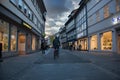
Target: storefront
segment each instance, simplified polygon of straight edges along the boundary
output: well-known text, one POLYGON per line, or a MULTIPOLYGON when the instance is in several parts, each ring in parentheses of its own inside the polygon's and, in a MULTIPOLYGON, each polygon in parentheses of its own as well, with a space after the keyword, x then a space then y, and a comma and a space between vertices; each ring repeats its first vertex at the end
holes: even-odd
POLYGON ((97 50, 98 46, 98 43, 97 38, 98 40, 97 35, 95 35, 91 36, 90 40, 91 38, 90 43, 90 50, 97 50))
POLYGON ((103 33, 101 37, 101 50, 111 51, 112 49, 112 31, 108 31, 108 32, 103 33))
POLYGON ((77 43, 76 39, 71 39, 73 40, 69 40, 67 43, 69 44, 65 46, 69 48, 67 49, 70 49, 75 50, 77 47, 76 43, 77 43))
MULTIPOLYGON (((8 43, 9 39, 9 23, 4 21, 5 20, 0 19, 0 43, 2 43, 2 51, 7 52, 9 47, 8 43)), ((15 46, 11 45, 11 49, 13 49, 13 47, 15 46)), ((11 37, 12 37, 12 36, 11 35, 11 37)), ((12 43, 13 43, 13 42, 12 41, 12 43)), ((14 48, 14 50, 15 50, 15 49, 14 48)))
POLYGON ((22 55, 26 54, 30 52, 36 51, 36 50, 40 48, 38 48, 39 44, 39 35, 38 37, 35 33, 34 34, 30 28, 26 28, 25 25, 21 24, 22 25, 17 25, 7 21, 3 19, 0 19, 0 43, 2 43, 2 47, 3 57, 18 55, 22 55))
POLYGON ((78 46, 78 50, 84 50, 82 51, 87 50, 88 50, 88 39, 86 38, 82 38, 77 41, 78 45, 76 46, 78 46))
MULTIPOLYGON (((110 30, 107 31, 102 33, 97 33, 97 34, 90 37, 90 50, 95 51, 112 51, 113 49, 113 39, 112 41, 113 37, 111 36, 114 36, 112 30, 108 31, 110 30)), ((115 43, 115 42, 114 41, 114 43, 115 43)))
POLYGON ((35 35, 32 35, 32 49, 33 51, 36 50, 36 39, 35 35))
POLYGON ((76 40, 74 43, 74 49, 77 50, 77 47, 78 45, 76 40))
POLYGON ((26 36, 24 32, 19 32, 18 35, 18 54, 21 55, 26 54, 26 36))
POLYGON ((10 50, 13 51, 17 51, 17 27, 13 25, 12 27, 11 25, 11 37, 10 35, 11 39, 10 37, 11 41, 10 40, 11 43, 10 50))

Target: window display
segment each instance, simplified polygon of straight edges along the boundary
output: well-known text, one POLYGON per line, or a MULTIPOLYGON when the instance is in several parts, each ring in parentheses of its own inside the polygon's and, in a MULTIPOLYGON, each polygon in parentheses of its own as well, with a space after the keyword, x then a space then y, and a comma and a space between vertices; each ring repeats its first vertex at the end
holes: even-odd
POLYGON ((26 49, 26 36, 24 32, 20 31, 18 34, 18 50, 20 55, 27 54, 25 53, 26 49))
POLYGON ((36 50, 36 39, 34 35, 32 35, 32 50, 36 50))
POLYGON ((101 49, 104 50, 112 50, 112 32, 110 30, 109 32, 103 33, 102 37, 101 38, 101 49))
POLYGON ((98 48, 97 45, 97 35, 95 35, 91 37, 91 50, 96 50, 98 48))
POLYGON ((80 39, 78 43, 78 49, 83 50, 87 50, 88 49, 88 45, 87 38, 83 38, 85 39, 80 39))
POLYGON ((16 51, 16 44, 17 32, 17 28, 14 26, 12 26, 11 29, 11 51, 16 51))
POLYGON ((2 43, 3 50, 2 48, 3 51, 8 51, 8 42, 9 36, 8 38, 9 32, 9 23, 6 22, 2 20, 0 20, 0 43, 2 43))

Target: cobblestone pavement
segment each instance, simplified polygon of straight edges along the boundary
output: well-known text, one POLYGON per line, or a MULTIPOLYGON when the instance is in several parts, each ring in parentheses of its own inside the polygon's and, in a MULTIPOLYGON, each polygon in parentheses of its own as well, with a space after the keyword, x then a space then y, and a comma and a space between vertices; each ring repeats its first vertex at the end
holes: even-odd
POLYGON ((23 55, 21 56, 4 59, 5 60, 1 63, 0 64, 0 80, 120 80, 120 76, 119 71, 120 73, 120 67, 119 56, 117 56, 102 54, 94 53, 94 54, 79 52, 81 51, 72 51, 60 49, 60 51, 59 58, 55 60, 53 58, 53 49, 50 49, 46 51, 46 54, 41 54, 41 52, 33 53, 35 54, 23 55))

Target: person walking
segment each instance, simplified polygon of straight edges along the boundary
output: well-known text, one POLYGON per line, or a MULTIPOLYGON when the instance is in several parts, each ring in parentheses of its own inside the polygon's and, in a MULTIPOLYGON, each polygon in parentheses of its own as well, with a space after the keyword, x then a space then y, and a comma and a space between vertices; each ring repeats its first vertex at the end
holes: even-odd
POLYGON ((41 46, 42 54, 45 54, 45 50, 46 46, 44 41, 42 41, 41 46))
POLYGON ((59 50, 60 42, 58 37, 56 36, 54 40, 53 41, 54 54, 54 59, 56 59, 56 57, 59 57, 59 50))

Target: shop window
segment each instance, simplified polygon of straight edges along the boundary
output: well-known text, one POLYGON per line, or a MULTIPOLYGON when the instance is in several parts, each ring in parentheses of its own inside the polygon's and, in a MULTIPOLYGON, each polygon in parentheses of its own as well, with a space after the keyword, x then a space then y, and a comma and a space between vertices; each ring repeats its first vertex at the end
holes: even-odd
POLYGON ((95 36, 92 36, 90 42, 91 42, 90 45, 91 46, 91 50, 96 50, 98 48, 97 41, 97 35, 93 35, 95 36))
POLYGON ((87 39, 81 39, 80 42, 79 46, 80 44, 81 46, 81 50, 87 50, 88 48, 88 44, 87 39))
POLYGON ((104 18, 110 17, 109 16, 109 8, 108 3, 105 7, 104 5, 104 18))
POLYGON ((11 29, 11 51, 16 51, 16 47, 17 35, 17 30, 16 26, 12 26, 11 29))
POLYGON ((112 50, 112 32, 110 31, 108 32, 106 32, 101 35, 101 50, 112 50))
POLYGON ((36 50, 36 39, 34 35, 32 35, 32 50, 36 50))
POLYGON ((120 11, 120 0, 116 0, 116 10, 117 12, 120 11))
POLYGON ((9 36, 8 38, 9 32, 9 23, 6 22, 2 20, 0 20, 0 43, 2 43, 2 51, 8 51, 8 44, 9 36))

